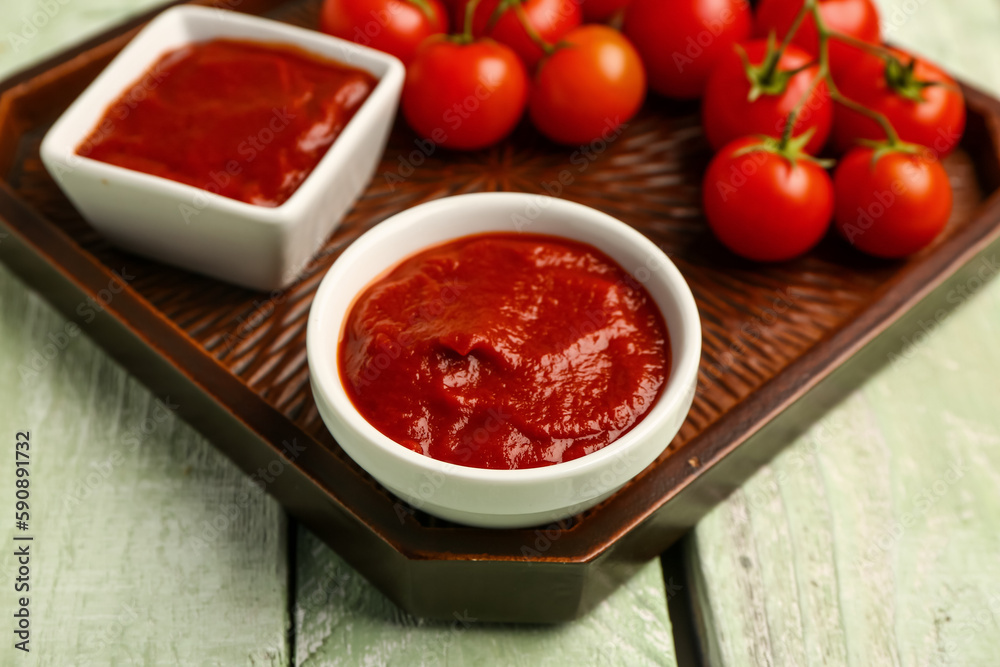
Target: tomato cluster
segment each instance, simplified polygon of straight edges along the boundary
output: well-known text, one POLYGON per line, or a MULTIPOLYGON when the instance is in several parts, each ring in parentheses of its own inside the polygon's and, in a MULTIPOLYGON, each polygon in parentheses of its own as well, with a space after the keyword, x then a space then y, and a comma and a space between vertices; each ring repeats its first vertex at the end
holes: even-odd
POLYGON ((718 239, 736 254, 758 261, 783 261, 805 253, 824 237, 833 220, 842 236, 859 249, 882 257, 902 257, 928 245, 946 224, 951 208, 951 188, 939 160, 954 149, 965 127, 963 94, 949 75, 920 57, 881 45, 878 11, 871 0, 761 0, 754 11, 747 0, 325 0, 320 20, 323 31, 393 53, 408 66, 400 108, 408 124, 425 139, 455 150, 476 150, 500 142, 527 115, 541 134, 558 143, 577 146, 614 133, 638 111, 649 88, 657 94, 680 99, 701 99, 704 131, 716 154, 702 183, 706 219, 718 239), (824 156, 843 156, 832 175, 824 156))
POLYGON ((955 80, 924 59, 880 44, 878 11, 871 0, 762 0, 756 10, 752 40, 738 43, 720 58, 710 73, 703 100, 703 122, 708 140, 717 151, 703 181, 703 198, 707 222, 719 240, 734 253, 756 261, 784 261, 806 253, 824 237, 832 222, 842 237, 863 252, 885 258, 905 257, 927 246, 945 227, 952 209, 952 187, 939 161, 956 147, 965 126, 965 104, 955 80), (826 168, 832 161, 818 158, 823 153, 840 158, 831 178, 826 168))
POLYGON ((554 142, 569 145, 584 144, 615 133, 636 114, 646 96, 647 86, 663 95, 693 99, 702 95, 714 62, 728 55, 733 44, 751 36, 752 16, 747 0, 324 0, 319 27, 327 33, 391 53, 407 64, 407 77, 401 104, 404 117, 413 129, 425 139, 456 150, 474 150, 495 144, 510 133, 526 112, 537 129, 554 142))

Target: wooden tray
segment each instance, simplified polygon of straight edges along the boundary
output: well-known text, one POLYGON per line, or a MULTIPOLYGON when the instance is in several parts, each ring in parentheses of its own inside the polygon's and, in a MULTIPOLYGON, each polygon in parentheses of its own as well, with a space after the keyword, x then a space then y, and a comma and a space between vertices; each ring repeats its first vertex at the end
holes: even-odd
MULTIPOLYGON (((130 255, 113 248, 81 219, 40 164, 39 142, 52 122, 136 32, 146 16, 26 72, 0 85, 0 231, 0 258, 50 300, 217 445, 300 520, 407 611, 435 618, 546 622, 575 618, 595 605, 645 561, 658 555, 866 372, 882 363, 898 341, 888 330, 935 311, 946 299, 947 281, 976 273, 975 257, 996 249, 1000 211, 1000 103, 966 86, 970 117, 962 148, 945 162, 956 191, 956 209, 946 234, 920 256, 898 263, 869 260, 831 237, 806 258, 780 266, 762 267, 745 263, 722 250, 708 233, 699 207, 700 179, 710 154, 699 125, 697 106, 653 99, 616 141, 580 152, 545 143, 526 123, 504 145, 475 154, 422 151, 413 134, 399 122, 373 183, 296 285, 277 295, 253 293, 130 255), (304 344, 307 313, 318 283, 338 254, 359 234, 394 213, 428 199, 481 190, 551 191, 565 169, 571 182, 558 195, 604 210, 641 230, 669 254, 691 284, 703 318, 704 353, 695 403, 681 432, 656 462, 610 500, 570 521, 533 530, 493 531, 446 524, 402 504, 348 459, 320 422, 309 388, 304 344)), ((316 26, 317 1, 236 0, 237 9, 303 25, 316 26)))

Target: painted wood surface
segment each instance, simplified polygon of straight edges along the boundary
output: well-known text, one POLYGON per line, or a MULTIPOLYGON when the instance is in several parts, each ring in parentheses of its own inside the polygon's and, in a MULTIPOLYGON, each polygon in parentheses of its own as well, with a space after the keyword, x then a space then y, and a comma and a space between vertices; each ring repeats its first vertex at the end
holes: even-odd
MULTIPOLYGON (((0 442, 0 476, 9 492, 2 495, 12 504, 15 431, 31 430, 31 518, 28 532, 16 531, 9 516, 0 529, 0 606, 6 619, 15 608, 13 534, 33 536, 30 579, 31 651, 25 657, 14 650, 7 621, 0 650, 0 664, 75 665, 287 665, 289 660, 288 523, 278 503, 259 493, 245 475, 174 414, 168 402, 158 401, 89 339, 0 265, 0 442)), ((42 3, 31 0, 4 0, 0 15, 0 78, 157 4, 148 0, 100 0, 42 3)))
POLYGON ((0 530, 0 584, 4 637, 0 650, 0 664, 15 664, 11 630, 15 599, 14 534, 33 536, 30 546, 30 664, 55 665, 287 664, 288 576, 287 522, 277 502, 259 493, 247 477, 174 414, 175 404, 157 400, 91 341, 0 265, 0 429, 4 514, 0 530), (27 531, 14 530, 14 444, 16 431, 30 431, 30 518, 27 531))
POLYGON ((160 4, 162 0, 4 0, 0 9, 0 79, 17 70, 85 40, 118 23, 160 4))
POLYGON ((655 560, 586 617, 575 622, 549 626, 523 626, 481 623, 459 611, 450 623, 428 622, 405 614, 375 590, 335 554, 306 531, 300 529, 298 545, 298 584, 295 614, 295 665, 310 667, 348 667, 352 665, 371 665, 435 667, 439 665, 502 665, 506 667, 556 667, 592 665, 632 667, 675 665, 663 574, 655 560))
MULTIPOLYGON (((963 304, 939 323, 927 321, 890 365, 829 413, 804 436, 699 524, 689 542, 688 565, 707 630, 703 646, 710 665, 1000 665, 1000 347, 1000 282, 973 280, 949 296, 963 304)), ((937 60, 953 71, 994 94, 1000 94, 1000 4, 997 0, 925 1, 879 2, 888 38, 937 60)), ((1000 271, 996 258, 981 267, 985 277, 1000 271)))

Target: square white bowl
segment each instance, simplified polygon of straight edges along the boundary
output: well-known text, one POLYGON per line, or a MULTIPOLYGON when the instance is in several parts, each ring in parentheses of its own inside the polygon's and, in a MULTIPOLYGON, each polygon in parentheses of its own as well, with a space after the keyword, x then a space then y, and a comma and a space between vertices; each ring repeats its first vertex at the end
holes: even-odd
POLYGON ((405 74, 403 64, 393 56, 318 32, 224 10, 193 6, 181 6, 165 11, 147 25, 70 106, 47 133, 41 145, 41 159, 62 190, 89 223, 119 247, 176 266, 258 290, 275 290, 293 281, 368 184, 382 154, 394 119, 405 74), (89 137, 113 103, 141 79, 165 53, 184 45, 217 38, 229 38, 297 47, 309 53, 367 71, 379 82, 311 173, 286 202, 271 208, 245 203, 192 186, 84 157, 75 151, 89 137))

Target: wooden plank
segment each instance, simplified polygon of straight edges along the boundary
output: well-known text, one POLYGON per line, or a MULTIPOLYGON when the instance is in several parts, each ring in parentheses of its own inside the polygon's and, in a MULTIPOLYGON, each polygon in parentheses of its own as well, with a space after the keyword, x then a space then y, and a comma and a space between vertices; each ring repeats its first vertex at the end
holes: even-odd
POLYGON ((663 576, 657 560, 650 563, 590 614, 575 622, 549 626, 523 626, 480 623, 457 609, 452 623, 426 622, 403 613, 308 531, 298 531, 298 561, 295 615, 295 665, 311 667, 334 667, 356 665, 402 666, 407 665, 502 665, 510 667, 563 667, 567 665, 599 665, 603 667, 657 665, 675 665, 663 576))
MULTIPOLYGON (((30 430, 30 530, 18 535, 31 535, 30 591, 31 651, 41 664, 287 664, 287 523, 279 506, 255 488, 247 477, 107 357, 105 353, 0 265, 0 435, 5 518, 0 529, 0 586, 4 591, 4 616, 10 620, 14 600, 13 497, 15 431, 30 430)), ((10 664, 15 650, 4 641, 0 664, 10 664)))
MULTIPOLYGON (((39 664, 287 664, 287 524, 278 504, 260 494, 244 475, 80 333, 72 336, 65 320, 0 265, 0 434, 10 444, 16 430, 31 429, 32 533, 31 648, 39 664)), ((93 0, 71 3, 49 3, 49 12, 34 0, 6 1, 0 27, 0 78, 158 3, 147 0, 93 0)), ((4 548, 0 557, 0 587, 12 586, 13 550, 4 548)), ((12 479, 13 449, 1 456, 5 479, 12 479)), ((2 536, 11 545, 12 525, 5 521, 2 536)), ((14 650, 5 645, 4 657, 14 650)))
MULTIPOLYGON (((256 490, 249 479, 87 339, 0 265, 0 437, 8 445, 0 456, 3 478, 12 484, 14 431, 31 429, 31 536, 31 651, 41 664, 287 664, 287 524, 279 505, 256 490)), ((159 0, 92 0, 70 3, 5 0, 0 26, 0 78, 157 4, 159 0)), ((0 549, 0 584, 5 592, 5 616, 12 601, 13 549, 0 549)), ((14 527, 7 520, 0 534, 9 546, 14 527)), ((14 650, 5 644, 0 662, 7 665, 14 650)))
MULTIPOLYGON (((943 664, 996 665, 1000 617, 1000 425, 1000 352, 995 343, 1000 330, 1000 283, 971 280, 949 296, 963 305, 937 322, 929 320, 905 342, 911 343, 889 366, 832 411, 808 433, 699 524, 690 543, 688 562, 704 632, 703 649, 709 664, 742 665, 781 664, 943 664)), ((943 2, 879 2, 892 40, 928 55, 981 87, 1000 94, 1000 1, 970 0, 957 5, 943 2)), ((983 276, 995 276, 1000 265, 983 263, 983 276)))

